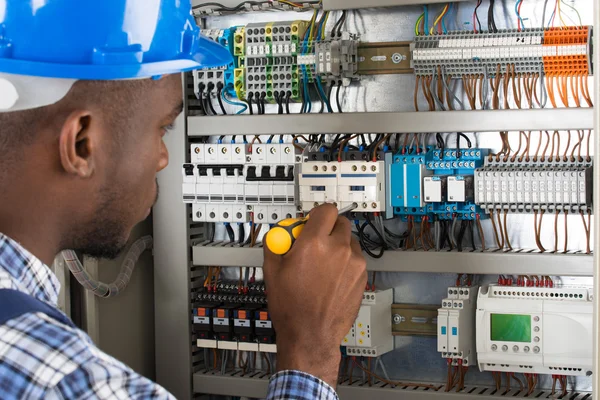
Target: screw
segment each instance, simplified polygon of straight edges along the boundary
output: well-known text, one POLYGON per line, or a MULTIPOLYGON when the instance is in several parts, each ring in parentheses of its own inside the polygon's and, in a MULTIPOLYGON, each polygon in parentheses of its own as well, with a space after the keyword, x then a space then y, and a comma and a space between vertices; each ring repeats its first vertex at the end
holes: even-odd
POLYGON ((222 151, 223 154, 226 154, 227 152, 227 148, 226 147, 222 147, 221 151, 222 151))
POLYGON ((198 147, 196 147, 194 151, 195 151, 196 154, 199 154, 200 152, 200 148, 198 147))
POLYGON ((199 210, 196 214, 197 217, 200 218, 202 217, 202 214, 199 210))
POLYGON ((316 207, 318 207, 319 203, 318 205, 318 202, 315 202, 313 206, 316 207))
POLYGON ((251 156, 247 156, 246 159, 247 162, 251 162, 251 156))
POLYGON ((238 219, 241 219, 243 215, 241 215, 243 214, 238 212, 236 215, 237 220, 238 219))
POLYGON ((258 147, 256 150, 257 154, 261 154, 262 152, 262 148, 258 147))
POLYGON ((271 147, 270 149, 270 153, 273 154, 277 153, 276 152, 276 148, 275 147, 271 147))
POLYGON ((327 171, 327 166, 323 166, 322 169, 323 171, 327 171))
POLYGON ((357 171, 358 167, 357 169, 357 166, 352 166, 352 170, 355 171, 357 171))
POLYGON ((313 171, 318 171, 318 166, 314 166, 313 169, 313 171))
POLYGON ((333 172, 337 171, 337 167, 336 166, 332 166, 332 171, 335 171, 333 172))
POLYGON ((375 172, 377 169, 377 168, 374 164, 371 168, 371 170, 375 172))
POLYGON ((367 167, 366 169, 366 166, 363 165, 361 168, 362 171, 366 171, 367 167))
POLYGON ((235 149, 235 153, 238 154, 242 153, 241 152, 241 148, 240 147, 236 147, 235 149))
POLYGON ((213 147, 209 147, 208 152, 209 154, 213 154, 214 153, 214 149, 213 147))
POLYGON ((362 203, 362 208, 367 208, 367 203, 362 203))
POLYGON ((289 154, 291 151, 290 147, 286 147, 284 150, 285 155, 286 154, 289 154))
POLYGON ((394 314, 393 317, 393 324, 396 325, 401 324, 399 323, 405 322, 405 318, 398 314, 394 314))
POLYGON ((377 208, 377 203, 374 202, 371 204, 372 208, 375 208, 373 209, 377 208))

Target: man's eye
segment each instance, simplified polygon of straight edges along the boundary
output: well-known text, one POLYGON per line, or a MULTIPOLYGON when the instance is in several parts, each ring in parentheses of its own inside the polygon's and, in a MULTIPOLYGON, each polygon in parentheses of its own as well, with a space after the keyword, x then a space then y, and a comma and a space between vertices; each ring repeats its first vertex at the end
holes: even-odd
POLYGON ((175 123, 172 123, 168 125, 164 128, 168 131, 171 131, 175 129, 176 127, 175 123))

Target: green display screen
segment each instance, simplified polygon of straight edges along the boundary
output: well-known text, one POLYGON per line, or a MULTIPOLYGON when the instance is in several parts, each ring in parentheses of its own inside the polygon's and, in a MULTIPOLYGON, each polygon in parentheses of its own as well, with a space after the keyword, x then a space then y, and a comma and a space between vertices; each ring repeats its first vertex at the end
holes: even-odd
POLYGON ((519 342, 531 342, 531 315, 499 314, 491 314, 491 340, 494 341, 519 342))

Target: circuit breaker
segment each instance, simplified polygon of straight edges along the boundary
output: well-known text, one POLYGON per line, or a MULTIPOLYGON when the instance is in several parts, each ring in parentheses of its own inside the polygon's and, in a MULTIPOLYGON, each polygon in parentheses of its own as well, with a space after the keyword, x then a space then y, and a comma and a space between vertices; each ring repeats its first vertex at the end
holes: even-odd
POLYGON ((346 348, 346 353, 351 356, 378 357, 393 350, 393 340, 391 322, 391 306, 393 302, 393 290, 389 289, 384 291, 364 292, 362 301, 357 318, 350 331, 343 340, 342 346, 346 348))
POLYGON ((459 361, 462 366, 476 365, 475 330, 475 316, 478 287, 448 287, 447 298, 442 300, 442 306, 438 311, 438 350, 443 358, 451 360, 453 365, 458 365, 459 361))

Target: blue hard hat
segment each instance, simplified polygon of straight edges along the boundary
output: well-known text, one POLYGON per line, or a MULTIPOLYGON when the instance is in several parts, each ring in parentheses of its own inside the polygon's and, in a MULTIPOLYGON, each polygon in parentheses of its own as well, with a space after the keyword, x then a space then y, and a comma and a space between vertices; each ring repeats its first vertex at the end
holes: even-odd
POLYGON ((218 43, 201 36, 191 12, 191 0, 0 0, 0 72, 14 74, 53 78, 108 80, 131 79, 158 76, 206 67, 219 67, 233 62, 230 53, 218 43))

